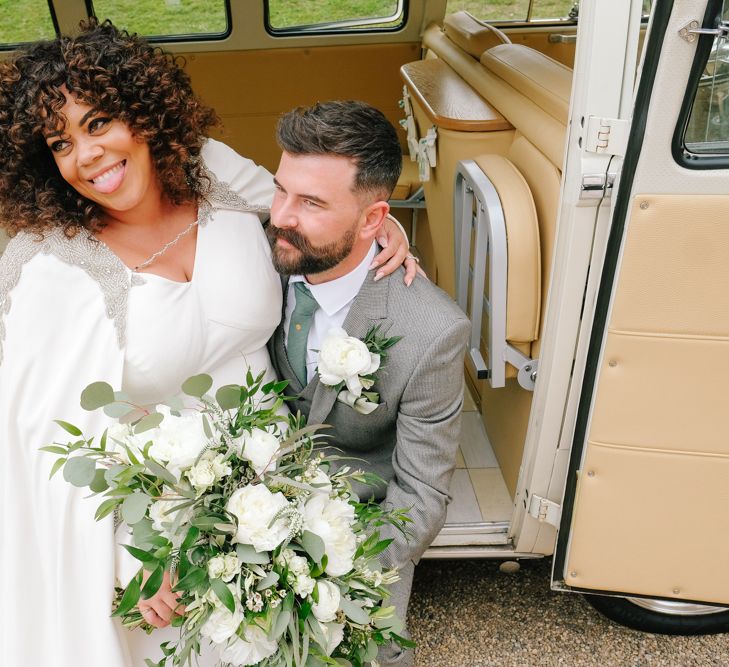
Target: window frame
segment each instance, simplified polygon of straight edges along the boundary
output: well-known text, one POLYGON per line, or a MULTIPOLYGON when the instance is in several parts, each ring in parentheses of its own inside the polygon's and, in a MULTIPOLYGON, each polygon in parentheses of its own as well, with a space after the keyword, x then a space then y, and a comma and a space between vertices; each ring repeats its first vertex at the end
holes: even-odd
POLYGON ((270 0, 264 0, 263 6, 264 14, 264 28, 267 34, 275 38, 303 36, 367 34, 393 33, 402 30, 408 22, 409 0, 397 0, 398 4, 395 12, 391 17, 383 18, 382 23, 390 22, 399 16, 402 18, 397 26, 384 26, 380 28, 356 29, 356 25, 363 26, 369 25, 368 19, 356 19, 290 26, 283 28, 276 28, 271 25, 270 18, 270 0))
MULTIPOLYGON (((696 170, 709 169, 725 169, 729 167, 729 147, 726 153, 693 153, 686 147, 685 136, 693 107, 696 98, 701 77, 706 68, 712 49, 715 37, 711 35, 699 35, 693 62, 674 132, 671 147, 672 156, 679 165, 688 169, 696 170)), ((721 20, 722 0, 709 0, 701 27, 708 29, 715 29, 721 20)), ((729 136, 725 141, 729 142, 729 136)))
MULTIPOLYGON (((226 30, 218 33, 191 33, 175 34, 153 35, 145 35, 138 33, 146 41, 152 43, 164 43, 177 42, 181 43, 222 41, 226 39, 231 35, 233 28, 230 0, 220 0, 224 6, 226 22, 226 30)), ((89 17, 96 17, 93 5, 95 0, 85 0, 86 12, 89 17)), ((132 27, 129 32, 136 32, 132 27)))

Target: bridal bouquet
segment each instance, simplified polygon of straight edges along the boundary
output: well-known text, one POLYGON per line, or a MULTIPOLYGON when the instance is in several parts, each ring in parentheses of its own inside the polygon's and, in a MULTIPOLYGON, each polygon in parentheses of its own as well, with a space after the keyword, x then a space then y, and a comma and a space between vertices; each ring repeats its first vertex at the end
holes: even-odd
POLYGON ((332 473, 329 459, 317 450, 319 426, 305 426, 300 416, 280 417, 285 382, 266 383, 248 373, 245 385, 227 385, 211 396, 212 379, 204 374, 190 378, 181 387, 188 400, 176 399, 150 410, 133 405, 126 396, 105 383, 94 383, 84 390, 80 402, 86 410, 102 409, 114 421, 99 437, 87 437, 75 426, 63 421, 56 422, 74 439, 42 448, 59 456, 50 476, 62 469, 65 480, 104 498, 95 513, 98 520, 114 512, 131 530, 126 550, 142 564, 138 572, 117 594, 113 613, 126 625, 152 631, 137 608, 138 601, 155 595, 167 571, 186 611, 172 623, 179 627, 179 641, 162 643, 163 659, 146 661, 149 667, 192 664, 206 641, 219 651, 221 665, 278 667, 334 665, 357 667, 376 660, 377 646, 391 641, 412 645, 398 635, 403 625, 385 601, 397 571, 381 569, 377 557, 392 540, 380 539, 378 529, 388 523, 403 531, 408 518, 403 511, 385 511, 374 503, 361 503, 351 494, 351 480, 373 482, 370 476, 344 466, 332 473))

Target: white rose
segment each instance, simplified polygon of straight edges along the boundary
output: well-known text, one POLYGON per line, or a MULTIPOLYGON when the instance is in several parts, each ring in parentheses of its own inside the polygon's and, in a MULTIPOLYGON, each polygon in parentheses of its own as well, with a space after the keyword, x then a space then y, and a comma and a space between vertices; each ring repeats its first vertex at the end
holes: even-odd
POLYGON ((203 459, 189 469, 186 474, 190 482, 197 491, 199 495, 216 482, 216 475, 210 460, 203 459))
POLYGON ((282 509, 290 505, 282 493, 278 492, 273 495, 264 484, 256 484, 243 487, 236 490, 231 496, 225 508, 238 519, 238 529, 232 541, 252 545, 258 551, 271 551, 282 542, 288 534, 289 528, 287 521, 279 519, 269 527, 275 515, 282 509))
POLYGON ((331 386, 344 382, 350 392, 359 397, 363 387, 359 376, 372 374, 377 371, 380 365, 380 356, 370 353, 364 342, 356 338, 348 336, 345 330, 340 328, 332 328, 327 333, 321 345, 318 363, 318 372, 322 383, 331 386))
POLYGON ((243 619, 243 615, 238 606, 236 604, 236 611, 232 614, 225 606, 216 607, 203 625, 200 630, 201 634, 217 644, 224 642, 234 635, 243 619))
POLYGON ((172 535, 171 528, 173 523, 177 523, 178 526, 185 526, 191 515, 191 511, 190 507, 179 510, 175 509, 187 499, 179 498, 166 500, 168 499, 153 500, 149 508, 149 515, 152 521, 153 528, 161 533, 163 537, 167 538, 174 543, 181 542, 187 530, 182 531, 178 530, 176 535, 172 535))
POLYGON ((211 465, 217 479, 220 479, 232 473, 232 469, 229 461, 226 461, 223 454, 218 454, 211 459, 211 465))
POLYGON ((293 589, 296 594, 301 597, 304 598, 312 593, 316 584, 315 580, 306 574, 301 574, 297 575, 293 584, 293 589))
POLYGON ((320 623, 320 627, 327 642, 327 646, 323 648, 329 657, 334 650, 343 640, 344 635, 343 634, 344 624, 336 623, 320 623))
POLYGON ((166 463, 170 472, 179 478, 181 472, 191 467, 205 447, 209 440, 204 431, 201 415, 196 412, 179 416, 172 415, 169 409, 165 406, 158 406, 157 410, 164 415, 164 419, 158 428, 150 432, 149 438, 153 443, 149 451, 150 456, 159 461, 166 463))
POLYGON ((225 562, 223 556, 216 556, 208 561, 208 574, 211 579, 222 578, 223 574, 225 570, 225 562))
POLYGON ((339 607, 341 597, 340 588, 328 580, 319 580, 316 586, 319 600, 312 605, 312 611, 317 620, 323 623, 327 623, 334 620, 339 607))
POLYGON ((127 446, 138 461, 143 461, 142 450, 148 439, 143 438, 144 434, 137 435, 133 433, 132 425, 116 422, 108 427, 107 434, 107 449, 118 454, 122 461, 127 464, 131 463, 127 449, 124 445, 127 446))
POLYGON ((231 580, 240 570, 240 562, 236 553, 229 553, 224 556, 224 569, 222 579, 227 582, 231 580))
POLYGON ((328 495, 332 492, 332 484, 330 478, 321 468, 317 468, 315 474, 308 479, 309 483, 312 487, 315 493, 322 493, 328 495))
POLYGON ((347 502, 339 498, 330 499, 325 494, 313 494, 307 501, 304 507, 304 519, 303 528, 316 534, 323 540, 328 561, 325 570, 329 576, 342 576, 351 570, 353 566, 353 559, 356 548, 356 538, 351 527, 355 521, 354 508, 347 502))
POLYGON ((250 665, 254 665, 264 660, 275 653, 278 648, 278 642, 270 639, 264 631, 259 627, 251 624, 246 627, 244 633, 245 639, 241 639, 237 636, 221 653, 221 658, 222 662, 228 662, 237 666, 250 665))
POLYGON ((241 457, 249 461, 257 474, 262 475, 263 473, 275 470, 277 461, 277 454, 280 444, 278 438, 265 430, 254 428, 251 433, 244 433, 239 440, 239 453, 241 457))

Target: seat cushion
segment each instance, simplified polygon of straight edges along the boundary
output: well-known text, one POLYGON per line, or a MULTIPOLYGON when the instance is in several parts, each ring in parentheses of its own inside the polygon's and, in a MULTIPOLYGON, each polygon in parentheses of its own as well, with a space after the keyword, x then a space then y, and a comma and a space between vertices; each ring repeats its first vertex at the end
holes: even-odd
POLYGON ((502 156, 489 154, 476 157, 475 161, 490 180, 499 195, 506 227, 508 263, 507 274, 507 303, 506 340, 513 343, 527 343, 537 339, 539 332, 541 297, 541 275, 540 240, 536 209, 529 186, 519 171, 510 160, 502 156))
POLYGON ((482 53, 488 49, 501 44, 510 43, 509 38, 502 32, 489 24, 481 22, 466 11, 459 11, 445 17, 443 25, 445 32, 449 39, 474 58, 479 59, 482 53))
POLYGON ((402 171, 391 197, 394 200, 402 200, 406 199, 416 192, 421 185, 419 178, 417 163, 410 160, 409 156, 403 156, 403 162, 402 171))

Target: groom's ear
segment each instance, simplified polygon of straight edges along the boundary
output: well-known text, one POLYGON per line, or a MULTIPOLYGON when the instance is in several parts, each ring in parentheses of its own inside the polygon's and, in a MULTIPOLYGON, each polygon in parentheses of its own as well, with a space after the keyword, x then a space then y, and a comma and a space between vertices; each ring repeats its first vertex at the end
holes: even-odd
POLYGON ((382 225, 390 209, 389 204, 385 201, 376 201, 365 208, 363 212, 364 222, 360 230, 360 238, 367 240, 373 240, 376 236, 382 225))

